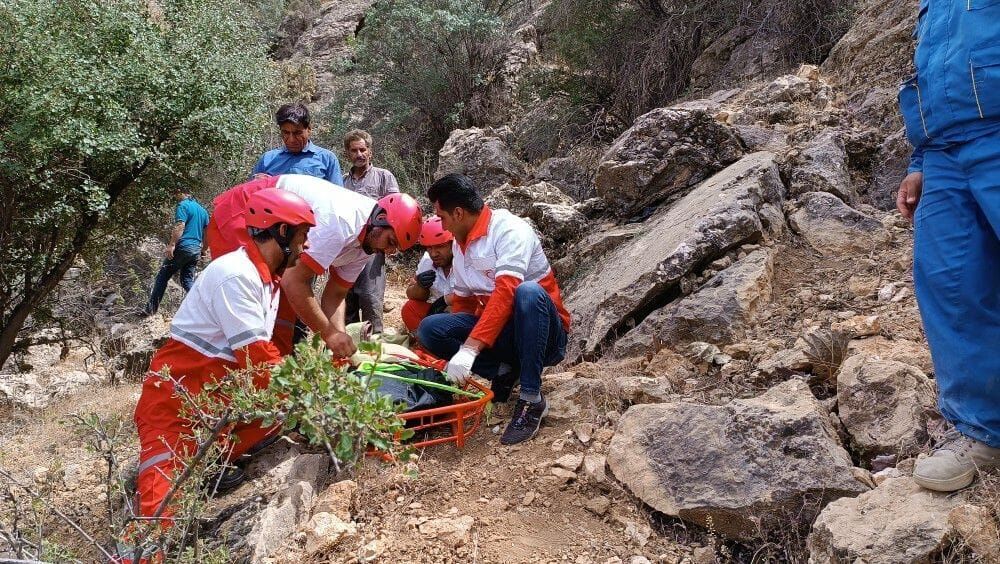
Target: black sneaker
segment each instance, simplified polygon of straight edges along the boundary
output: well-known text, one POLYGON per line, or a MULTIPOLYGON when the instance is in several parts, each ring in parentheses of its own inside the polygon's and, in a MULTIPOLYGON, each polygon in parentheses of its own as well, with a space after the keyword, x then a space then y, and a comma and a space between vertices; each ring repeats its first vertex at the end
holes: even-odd
POLYGON ((226 465, 221 472, 212 475, 205 480, 204 486, 210 496, 215 496, 224 494, 236 489, 245 481, 247 476, 243 469, 238 466, 226 465))
POLYGON ((548 412, 548 404, 543 396, 539 402, 533 403, 520 399, 516 403, 512 419, 500 439, 501 444, 512 445, 531 439, 538 431, 542 419, 548 412))

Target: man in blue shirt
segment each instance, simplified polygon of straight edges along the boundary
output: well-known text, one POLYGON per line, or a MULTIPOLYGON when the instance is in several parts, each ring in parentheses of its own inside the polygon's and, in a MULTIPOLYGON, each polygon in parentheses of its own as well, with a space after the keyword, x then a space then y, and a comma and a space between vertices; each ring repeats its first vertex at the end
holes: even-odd
POLYGON ((263 155, 253 169, 252 178, 285 174, 302 174, 322 178, 336 185, 343 185, 343 179, 338 159, 332 152, 309 141, 311 133, 309 111, 303 104, 295 103, 282 105, 275 114, 275 121, 280 129, 284 147, 271 150, 263 155))
POLYGON ((149 300, 144 310, 145 315, 151 315, 157 312, 168 282, 177 272, 181 273, 180 282, 186 293, 190 289, 194 281, 196 264, 201 254, 204 234, 209 218, 208 213, 191 194, 178 189, 175 195, 178 201, 175 211, 175 221, 169 242, 165 249, 165 257, 154 282, 149 300))
POLYGON ((914 147, 909 172, 901 184, 896 205, 903 216, 914 221, 914 277, 915 291, 934 364, 940 412, 954 426, 929 456, 917 460, 912 478, 921 486, 938 491, 955 491, 972 483, 978 470, 1000 467, 1000 274, 1000 135, 1000 15, 1000 0, 920 0, 916 31, 915 74, 900 87, 899 101, 908 137, 914 147))

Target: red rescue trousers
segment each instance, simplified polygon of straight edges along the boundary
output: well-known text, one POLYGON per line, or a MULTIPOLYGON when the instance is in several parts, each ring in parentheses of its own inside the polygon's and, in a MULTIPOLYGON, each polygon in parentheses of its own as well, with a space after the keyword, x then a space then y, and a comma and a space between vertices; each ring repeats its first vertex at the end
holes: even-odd
MULTIPOLYGON (((182 385, 191 396, 197 396, 207 384, 218 382, 231 370, 276 363, 281 357, 270 342, 257 342, 237 351, 237 362, 206 356, 178 341, 170 339, 153 357, 135 413, 135 421, 141 445, 138 482, 139 512, 142 516, 152 516, 158 511, 171 487, 173 476, 183 468, 184 461, 194 455, 197 447, 193 440, 190 422, 181 416, 182 402, 176 391, 176 385, 182 385), (164 379, 157 373, 169 367, 170 379, 164 379)), ((280 424, 264 429, 258 421, 233 425, 222 433, 219 438, 228 461, 235 460, 265 438, 280 431, 280 424)), ((254 375, 254 387, 265 390, 269 383, 269 371, 263 370, 254 375)), ((162 515, 169 517, 172 509, 167 508, 162 515)))
POLYGON ((428 314, 432 306, 431 302, 408 299, 402 307, 400 313, 404 324, 408 331, 412 333, 416 331, 420 323, 428 314))

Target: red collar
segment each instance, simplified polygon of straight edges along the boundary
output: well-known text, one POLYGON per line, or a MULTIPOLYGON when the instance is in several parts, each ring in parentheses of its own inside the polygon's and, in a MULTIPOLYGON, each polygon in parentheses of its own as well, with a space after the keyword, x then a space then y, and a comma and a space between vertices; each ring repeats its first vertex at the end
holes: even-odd
POLYGON ((463 253, 467 250, 468 246, 474 241, 487 235, 492 215, 492 212, 488 205, 484 205, 477 220, 468 234, 464 243, 460 243, 460 247, 463 253))
POLYGON ((269 267, 263 257, 255 242, 252 239, 244 248, 249 258, 256 268, 264 284, 277 284, 280 279, 277 275, 272 274, 269 267))

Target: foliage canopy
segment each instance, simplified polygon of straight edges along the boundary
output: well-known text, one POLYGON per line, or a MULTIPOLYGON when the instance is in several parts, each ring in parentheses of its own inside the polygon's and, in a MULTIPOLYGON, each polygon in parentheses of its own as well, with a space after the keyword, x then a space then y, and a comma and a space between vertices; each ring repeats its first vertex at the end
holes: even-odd
POLYGON ((273 74, 264 45, 238 0, 207 3, 188 0, 139 1, 135 0, 0 0, 0 33, 5 39, 0 49, 0 253, 0 305, 3 327, 0 337, 0 364, 9 356, 18 330, 49 294, 82 251, 94 245, 121 245, 152 214, 159 214, 175 188, 191 184, 198 173, 229 169, 243 158, 243 152, 267 120, 266 94, 273 74))

